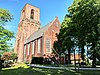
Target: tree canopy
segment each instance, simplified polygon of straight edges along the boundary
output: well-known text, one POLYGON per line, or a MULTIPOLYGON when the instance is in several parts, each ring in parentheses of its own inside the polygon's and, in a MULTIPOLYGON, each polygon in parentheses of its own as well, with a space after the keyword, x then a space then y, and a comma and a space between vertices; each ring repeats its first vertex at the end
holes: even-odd
POLYGON ((13 17, 8 10, 7 10, 0 8, 0 25, 3 25, 7 22, 11 21, 13 18, 13 17))
POLYGON ((80 47, 82 51, 81 50, 82 54, 82 58, 84 61, 84 51, 85 53, 84 49, 85 51, 84 46, 90 45, 89 46, 91 47, 90 52, 91 50, 91 54, 93 61, 93 65, 95 68, 96 62, 95 64, 96 60, 97 55, 96 57, 96 55, 100 54, 100 41, 99 43, 100 39, 100 30, 99 32, 100 26, 100 0, 77 0, 79 1, 75 0, 73 4, 72 3, 72 7, 71 5, 68 10, 69 12, 72 16, 72 19, 71 17, 73 24, 75 24, 77 28, 77 32, 75 33, 79 32, 77 36, 78 40, 79 46, 80 47))
POLYGON ((89 53, 90 54, 93 61, 92 65, 93 65, 94 68, 96 65, 96 58, 100 58, 98 57, 100 54, 100 0, 74 0, 73 4, 68 8, 68 10, 69 14, 66 14, 66 17, 65 17, 63 22, 62 23, 60 32, 58 36, 58 38, 63 39, 62 41, 61 39, 62 45, 62 47, 64 47, 66 51, 67 48, 68 52, 69 52, 75 48, 73 47, 77 47, 81 53, 81 57, 84 62, 85 58, 85 49, 86 51, 85 47, 89 47, 90 48, 89 53))
POLYGON ((4 28, 4 25, 7 24, 5 23, 10 21, 14 18, 13 17, 8 10, 2 9, 0 7, 0 50, 7 51, 9 49, 10 45, 11 44, 7 42, 10 40, 12 40, 10 39, 14 37, 14 33, 4 28))

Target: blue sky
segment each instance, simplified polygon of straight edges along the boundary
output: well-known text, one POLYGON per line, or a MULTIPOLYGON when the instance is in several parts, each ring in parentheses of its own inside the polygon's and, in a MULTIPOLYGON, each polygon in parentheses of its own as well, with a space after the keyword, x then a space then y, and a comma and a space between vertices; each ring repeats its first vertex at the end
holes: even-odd
MULTIPOLYGON (((5 28, 7 28, 9 30, 14 32, 16 37, 16 34, 20 18, 20 14, 22 9, 26 3, 28 3, 39 8, 40 8, 40 16, 41 26, 43 26, 50 22, 51 21, 56 17, 54 16, 58 16, 61 23, 63 20, 65 15, 66 15, 68 8, 73 2, 73 0, 0 0, 0 8, 3 8, 9 10, 12 15, 13 15, 14 19, 10 22, 6 24, 5 28)), ((15 39, 12 39, 11 42, 14 46, 15 43, 15 39)))

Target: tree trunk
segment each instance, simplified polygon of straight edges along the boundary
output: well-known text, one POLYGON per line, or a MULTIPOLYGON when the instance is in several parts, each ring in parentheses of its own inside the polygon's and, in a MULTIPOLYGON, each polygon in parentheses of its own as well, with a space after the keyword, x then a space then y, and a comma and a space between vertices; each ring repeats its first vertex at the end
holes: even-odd
POLYGON ((85 59, 85 54, 84 56, 85 50, 84 49, 84 45, 82 45, 81 48, 82 52, 81 50, 81 57, 84 62, 85 59))
POLYGON ((68 52, 68 64, 71 64, 70 53, 71 49, 69 47, 68 52))
POLYGON ((68 64, 68 56, 69 55, 65 54, 65 64, 68 64))
POLYGON ((93 53, 93 57, 92 66, 94 69, 96 66, 96 58, 95 53, 93 53))
POLYGON ((94 49, 93 53, 93 58, 91 59, 93 59, 92 63, 92 67, 96 67, 96 50, 93 48, 95 48, 95 41, 92 45, 92 49, 94 49))
POLYGON ((74 52, 74 60, 75 70, 76 72, 76 62, 75 53, 75 49, 74 52))

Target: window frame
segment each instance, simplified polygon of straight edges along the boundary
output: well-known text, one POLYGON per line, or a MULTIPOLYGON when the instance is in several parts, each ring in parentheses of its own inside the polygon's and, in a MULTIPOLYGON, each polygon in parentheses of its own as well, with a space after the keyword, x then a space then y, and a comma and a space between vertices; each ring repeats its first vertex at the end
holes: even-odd
POLYGON ((35 42, 33 40, 32 45, 32 54, 35 54, 35 42))
POLYGON ((38 39, 38 41, 37 45, 38 43, 37 47, 38 45, 37 50, 38 50, 37 53, 40 53, 41 51, 40 52, 41 48, 41 39, 38 39))
POLYGON ((46 40, 46 53, 51 53, 51 39, 47 39, 46 40), (49 40, 49 50, 47 44, 48 42, 47 41, 49 40))
POLYGON ((28 48, 27 55, 31 54, 30 53, 30 42, 28 45, 28 48))
POLYGON ((34 19, 34 9, 31 9, 30 18, 30 19, 34 19))

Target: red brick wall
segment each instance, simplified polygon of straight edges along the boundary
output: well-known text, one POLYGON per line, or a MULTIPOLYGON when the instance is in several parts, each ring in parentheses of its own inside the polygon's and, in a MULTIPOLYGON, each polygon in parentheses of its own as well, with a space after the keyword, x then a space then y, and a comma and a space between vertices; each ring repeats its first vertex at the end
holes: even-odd
POLYGON ((48 39, 48 37, 51 41, 51 50, 53 47, 54 41, 58 40, 57 39, 56 34, 59 33, 60 27, 60 23, 57 17, 52 24, 45 33, 44 36, 44 47, 43 45, 44 49, 44 52, 42 53, 49 55, 51 54, 49 53, 47 53, 46 48, 46 39, 48 39), (56 22, 58 22, 58 26, 56 26, 56 22))
MULTIPOLYGON (((34 48, 35 52, 34 50, 35 53, 33 55, 35 57, 43 57, 44 53, 46 55, 50 55, 51 53, 50 51, 49 54, 46 50, 46 39, 50 39, 51 45, 51 52, 52 50, 54 41, 58 40, 57 39, 56 34, 59 33, 60 27, 60 23, 58 19, 57 17, 52 23, 51 25, 44 34, 44 36, 36 39, 37 40, 32 40, 35 41, 35 46, 34 44, 35 50, 34 48), (41 44, 40 49, 40 53, 38 53, 38 39, 40 39, 41 43, 40 41, 41 44), (56 26, 56 22, 58 22, 58 26, 56 26)), ((27 55, 26 54, 27 60, 31 60, 32 56, 32 43, 30 45, 30 55, 27 55)), ((27 54, 27 50, 26 53, 27 54)))
POLYGON ((33 33, 37 31, 40 27, 40 9, 28 4, 25 4, 27 5, 23 8, 22 12, 24 11, 25 13, 26 14, 22 13, 21 16, 20 22, 18 26, 18 31, 16 37, 16 42, 14 50, 14 52, 18 54, 18 62, 23 62, 23 59, 24 55, 23 57, 24 47, 24 43, 29 36, 33 33), (35 12, 33 21, 31 18, 30 20, 30 10, 32 9, 36 10, 33 12, 35 12))
POLYGON ((35 57, 39 57, 43 56, 43 52, 42 48, 43 46, 42 41, 42 37, 41 37, 35 40, 34 41, 34 48, 35 46, 34 50, 34 54, 32 54, 33 46, 33 41, 29 43, 30 45, 30 52, 28 56, 28 44, 26 44, 26 59, 27 61, 31 61, 33 55, 35 57), (38 39, 40 39, 40 46, 41 44, 40 49, 40 53, 38 53, 38 39))
MULTIPOLYGON (((37 57, 41 57, 42 56, 42 38, 39 38, 40 39, 40 53, 37 52, 37 57)), ((37 51, 38 51, 38 48, 37 48, 37 51)), ((37 41, 37 42, 39 42, 37 41)), ((38 45, 38 44, 37 44, 38 45)), ((38 46, 37 46, 38 47, 38 46)))

